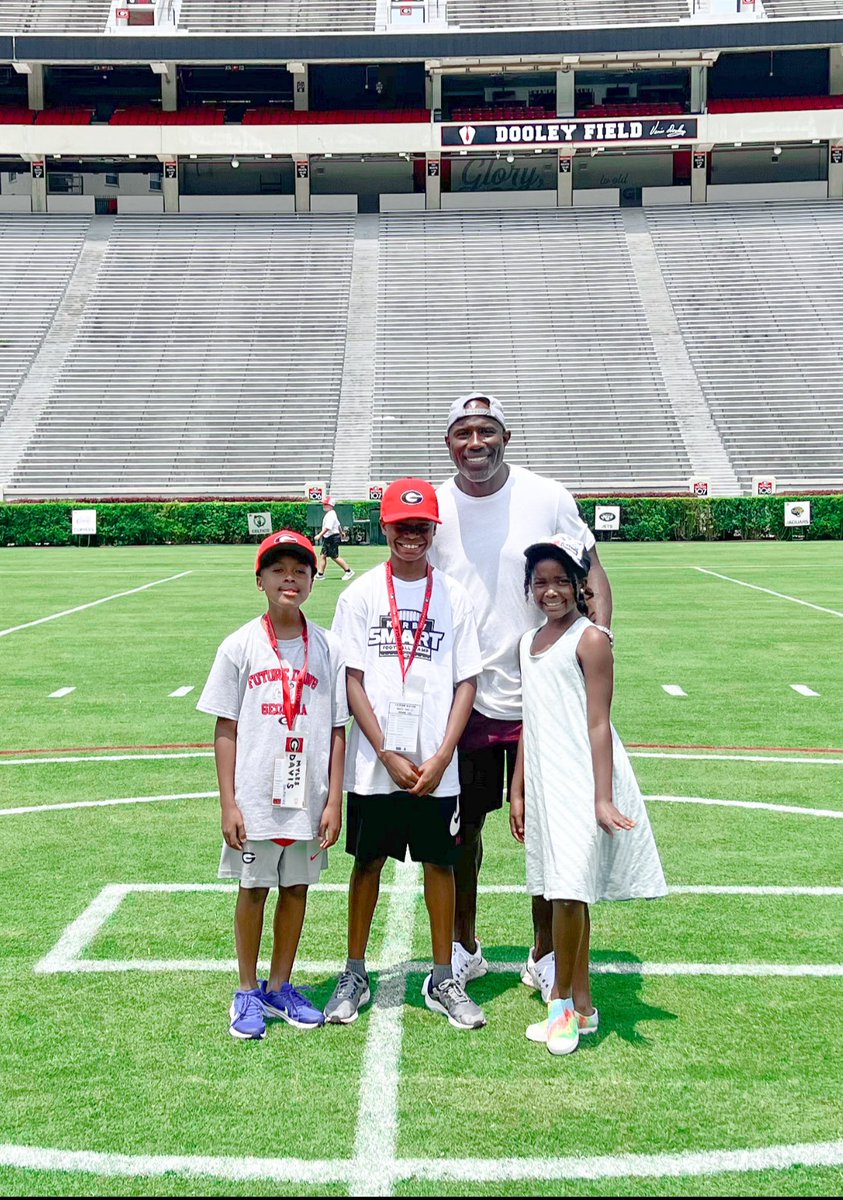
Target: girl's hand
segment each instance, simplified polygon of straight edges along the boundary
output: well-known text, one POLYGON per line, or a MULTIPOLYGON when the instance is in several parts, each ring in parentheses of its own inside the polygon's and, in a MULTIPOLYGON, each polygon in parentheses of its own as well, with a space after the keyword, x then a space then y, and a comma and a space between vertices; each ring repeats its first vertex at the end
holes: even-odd
POLYGON ((222 810, 222 831, 225 842, 232 849, 242 851, 243 843, 246 839, 246 830, 241 810, 233 803, 222 810))
POLYGON ((519 794, 513 793, 510 798, 510 828, 513 836, 519 843, 524 843, 524 827, 525 805, 524 796, 519 794))
POLYGON ((342 808, 341 803, 334 804, 328 803, 324 809, 319 827, 320 847, 324 850, 329 848, 337 842, 342 828, 342 808))
POLYGON ((432 756, 418 767, 418 776, 413 786, 407 789, 411 794, 422 796, 431 794, 439 785, 450 760, 445 760, 437 753, 432 756))
POLYGON ((635 827, 635 822, 623 814, 614 804, 611 800, 598 800, 595 804, 595 812, 597 823, 603 831, 612 836, 619 831, 630 830, 635 827))
POLYGON ((398 752, 394 751, 383 751, 380 756, 380 760, 393 780, 401 790, 410 791, 415 784, 419 776, 419 768, 410 760, 398 752))

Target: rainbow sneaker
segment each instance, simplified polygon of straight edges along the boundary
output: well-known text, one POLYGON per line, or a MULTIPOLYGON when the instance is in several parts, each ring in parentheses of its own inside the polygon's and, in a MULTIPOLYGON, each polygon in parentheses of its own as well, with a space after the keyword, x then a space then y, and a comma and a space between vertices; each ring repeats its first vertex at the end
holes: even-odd
POLYGON ((578 1011, 576 1012, 580 1036, 595 1034, 599 1028, 599 1014, 597 1008, 589 1015, 584 1015, 578 1011))
POLYGON ((552 1000, 548 1006, 547 1031, 547 1050, 554 1055, 566 1055, 576 1050, 579 1042, 579 1030, 576 1012, 570 999, 564 1000, 552 1000))

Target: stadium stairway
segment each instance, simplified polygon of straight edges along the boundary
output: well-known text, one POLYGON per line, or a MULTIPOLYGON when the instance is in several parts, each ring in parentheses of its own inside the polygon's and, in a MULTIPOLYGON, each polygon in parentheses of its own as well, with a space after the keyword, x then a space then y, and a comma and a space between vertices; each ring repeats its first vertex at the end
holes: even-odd
POLYGON ((374 399, 375 359, 378 308, 379 220, 376 215, 357 216, 351 273, 348 319, 330 487, 331 494, 341 498, 357 498, 367 495, 371 471, 372 440, 371 435, 374 399))
POLYGON ((630 209, 624 213, 627 247, 668 397, 684 441, 694 474, 710 480, 711 495, 738 495, 741 490, 739 481, 712 415, 688 353, 666 286, 644 210, 630 209))

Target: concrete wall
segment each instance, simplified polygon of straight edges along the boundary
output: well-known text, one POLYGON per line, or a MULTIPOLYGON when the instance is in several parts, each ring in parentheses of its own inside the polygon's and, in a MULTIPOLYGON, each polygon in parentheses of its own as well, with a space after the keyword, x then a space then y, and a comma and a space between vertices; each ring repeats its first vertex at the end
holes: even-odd
POLYGON ((539 190, 533 191, 504 191, 454 192, 441 194, 441 206, 442 210, 465 211, 492 209, 542 208, 556 207, 556 191, 539 190))
POLYGON ((164 203, 163 196, 154 194, 146 196, 117 196, 117 208, 118 214, 158 214, 164 212, 164 203))
POLYGON ((310 199, 311 212, 318 213, 357 213, 358 209, 357 195, 312 195, 310 199))
POLYGON ((294 196, 269 195, 265 196, 224 195, 215 196, 208 195, 181 195, 178 209, 183 213, 199 214, 218 213, 291 213, 295 211, 294 196))
POLYGON ((691 186, 642 187, 642 202, 644 206, 683 204, 691 204, 691 186))
POLYGON ((424 211, 426 206, 424 193, 400 193, 398 194, 380 194, 380 212, 424 211))
POLYGON ((95 197, 83 195, 79 196, 69 195, 48 195, 47 204, 48 213, 72 213, 95 214, 95 197))
POLYGON ((12 195, 4 194, 0 196, 0 213, 10 214, 11 213, 31 213, 31 194, 23 195, 12 195))
POLYGON ((618 188, 605 188, 601 189, 586 189, 573 192, 573 206, 577 208, 620 207, 620 192, 618 188))
POLYGON ((828 184, 824 181, 806 181, 777 184, 757 184, 709 185, 707 195, 708 203, 744 201, 770 200, 803 198, 810 199, 826 199, 828 184))

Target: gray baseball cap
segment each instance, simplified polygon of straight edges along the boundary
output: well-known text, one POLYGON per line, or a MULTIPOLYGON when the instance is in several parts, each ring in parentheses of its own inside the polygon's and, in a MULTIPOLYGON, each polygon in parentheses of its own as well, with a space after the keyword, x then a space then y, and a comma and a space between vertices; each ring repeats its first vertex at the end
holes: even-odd
POLYGON ((450 407, 448 416, 447 431, 449 432, 455 422, 466 417, 477 415, 487 415, 496 421, 506 430, 507 426, 502 407, 499 401, 489 393, 481 392, 472 392, 455 400, 450 407))

